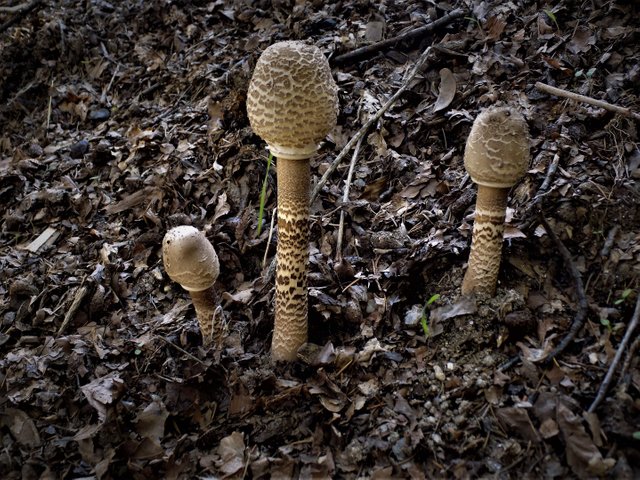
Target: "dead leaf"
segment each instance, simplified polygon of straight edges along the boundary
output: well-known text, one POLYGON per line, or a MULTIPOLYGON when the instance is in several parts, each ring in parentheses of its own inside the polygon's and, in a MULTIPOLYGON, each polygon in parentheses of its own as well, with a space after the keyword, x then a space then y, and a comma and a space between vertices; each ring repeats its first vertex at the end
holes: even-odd
POLYGON ((124 381, 116 374, 109 374, 109 375, 99 378, 81 387, 82 391, 90 405, 96 409, 99 417, 100 422, 105 422, 107 414, 107 407, 117 400, 125 389, 124 381))
POLYGON ((602 455, 587 433, 582 424, 581 418, 576 415, 560 401, 557 408, 557 419, 559 427, 566 445, 566 455, 567 461, 576 475, 581 478, 587 478, 595 475, 600 476, 605 475, 607 471, 611 469, 615 463, 615 459, 603 459, 602 455))
POLYGON ((164 434, 165 426, 165 422, 169 415, 169 413, 163 403, 156 399, 155 399, 136 417, 136 431, 144 438, 151 439, 159 444, 164 434))
POLYGON ((232 475, 244 468, 245 460, 245 445, 242 433, 236 431, 221 440, 217 452, 220 457, 220 459, 215 462, 217 467, 226 475, 232 475))
POLYGON ((576 54, 587 52, 596 42, 595 36, 589 28, 585 26, 579 26, 575 31, 574 36, 568 44, 567 49, 573 53, 576 54))
POLYGON ((25 447, 30 448, 40 447, 41 443, 41 439, 34 422, 24 411, 12 408, 7 408, 4 413, 1 423, 9 428, 9 430, 19 444, 25 447))
POLYGON ((453 72, 447 68, 440 69, 440 85, 439 94, 434 106, 433 111, 434 113, 445 109, 450 105, 454 98, 456 93, 457 85, 453 72))
POLYGON ((540 442, 540 438, 529 417, 528 413, 524 408, 516 407, 505 407, 497 410, 496 415, 504 430, 508 432, 513 432, 514 430, 523 438, 528 441, 536 442, 540 442))
POLYGON ((477 310, 476 300, 472 297, 466 297, 462 296, 455 303, 436 308, 431 311, 430 318, 430 322, 437 323, 462 315, 469 315, 475 313, 477 310))

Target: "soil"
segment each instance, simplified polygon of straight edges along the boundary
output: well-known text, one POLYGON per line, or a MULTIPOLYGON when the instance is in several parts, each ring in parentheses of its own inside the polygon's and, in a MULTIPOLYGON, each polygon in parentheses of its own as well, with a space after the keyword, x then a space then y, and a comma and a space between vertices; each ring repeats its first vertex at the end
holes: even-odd
POLYGON ((636 117, 541 92, 536 81, 640 112, 640 4, 634 1, 480 2, 259 1, 233 0, 69 1, 34 2, 29 12, 0 8, 0 433, 0 475, 3 479, 110 478, 640 478, 640 371, 636 325, 640 275, 640 153, 636 117), (348 142, 404 84, 419 58, 427 58, 394 104, 367 131, 357 156, 347 202, 343 198, 352 151, 348 152, 312 204, 309 285, 309 341, 291 364, 272 364, 269 353, 273 325, 276 185, 277 163, 270 168, 264 142, 251 130, 244 103, 255 61, 267 46, 280 40, 303 40, 319 47, 328 58, 339 89, 340 111, 337 125, 311 161, 314 186, 348 142), (459 294, 470 248, 476 188, 462 166, 465 143, 474 118, 487 106, 508 104, 522 112, 531 130, 531 162, 526 176, 510 192, 503 256, 495 298, 459 294), (183 223, 204 231, 218 252, 221 270, 217 283, 225 332, 223 343, 204 347, 189 294, 165 275, 160 247, 166 230, 183 223), (340 62, 340 56, 423 27, 457 8, 463 12, 433 31, 340 62), (617 352, 622 356, 603 399, 595 400, 617 352), (550 362, 553 349, 572 331, 576 336, 550 362), (258 232, 261 189, 266 177, 265 213, 258 232), (344 213, 344 235, 339 239, 340 214, 344 213))

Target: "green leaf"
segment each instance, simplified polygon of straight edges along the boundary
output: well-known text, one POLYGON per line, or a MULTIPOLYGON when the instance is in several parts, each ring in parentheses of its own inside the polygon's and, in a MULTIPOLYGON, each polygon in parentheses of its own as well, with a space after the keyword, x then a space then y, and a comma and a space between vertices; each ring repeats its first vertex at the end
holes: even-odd
POLYGON ((633 433, 633 438, 636 440, 640 440, 640 431, 637 431, 633 433))
POLYGON ((262 221, 264 213, 264 209, 266 198, 266 191, 268 179, 268 176, 273 157, 271 152, 269 152, 267 167, 261 191, 260 197, 260 201, 258 219, 257 236, 259 236, 261 232, 262 226, 262 221))
POLYGON ((555 25, 557 30, 559 30, 559 27, 556 16, 555 15, 552 10, 548 9, 543 9, 544 13, 552 20, 555 25))

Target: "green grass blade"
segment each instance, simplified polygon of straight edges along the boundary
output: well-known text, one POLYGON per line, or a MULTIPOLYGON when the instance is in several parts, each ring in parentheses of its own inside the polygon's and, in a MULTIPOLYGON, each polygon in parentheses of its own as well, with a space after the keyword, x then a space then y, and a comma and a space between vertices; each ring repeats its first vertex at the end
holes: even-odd
POLYGON ((260 196, 260 201, 258 218, 257 235, 258 236, 260 235, 262 228, 262 223, 264 212, 264 208, 266 200, 266 192, 269 172, 273 157, 271 152, 269 152, 267 166, 263 183, 260 196))

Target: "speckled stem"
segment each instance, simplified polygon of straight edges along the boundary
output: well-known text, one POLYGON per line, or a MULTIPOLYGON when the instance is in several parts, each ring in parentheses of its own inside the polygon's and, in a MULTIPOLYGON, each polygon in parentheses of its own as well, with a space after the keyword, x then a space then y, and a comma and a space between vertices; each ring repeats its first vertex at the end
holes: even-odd
POLYGON ((215 289, 212 285, 210 288, 200 291, 191 291, 190 293, 197 317, 202 335, 204 345, 221 345, 223 330, 223 319, 221 309, 217 313, 218 303, 218 296, 215 289))
POLYGON ((462 294, 478 293, 495 294, 501 256, 507 200, 509 189, 489 187, 478 185, 478 190, 471 248, 467 269, 462 284, 462 294))
POLYGON ((309 194, 310 174, 309 159, 292 160, 277 158, 278 215, 278 234, 277 257, 275 321, 272 344, 272 359, 276 361, 295 361, 298 348, 307 341, 308 296, 307 287, 307 274, 309 239, 309 194))

